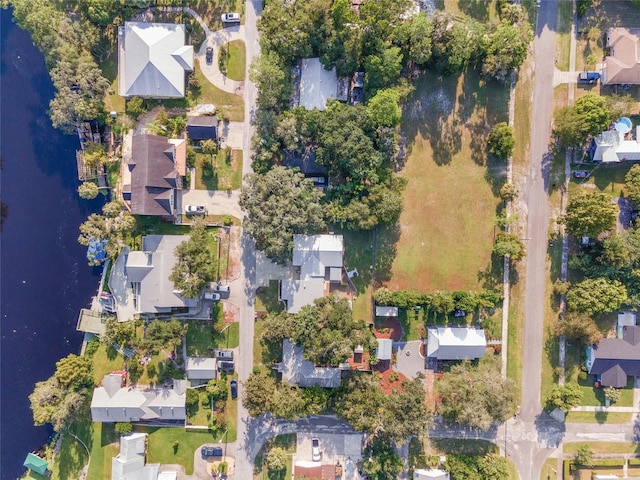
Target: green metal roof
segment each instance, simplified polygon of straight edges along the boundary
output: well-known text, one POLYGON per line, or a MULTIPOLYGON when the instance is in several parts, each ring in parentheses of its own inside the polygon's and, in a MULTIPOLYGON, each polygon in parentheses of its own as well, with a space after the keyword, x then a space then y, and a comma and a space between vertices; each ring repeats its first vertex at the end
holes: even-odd
POLYGON ((31 453, 28 453, 23 465, 29 469, 41 475, 45 474, 49 463, 45 460, 31 453))

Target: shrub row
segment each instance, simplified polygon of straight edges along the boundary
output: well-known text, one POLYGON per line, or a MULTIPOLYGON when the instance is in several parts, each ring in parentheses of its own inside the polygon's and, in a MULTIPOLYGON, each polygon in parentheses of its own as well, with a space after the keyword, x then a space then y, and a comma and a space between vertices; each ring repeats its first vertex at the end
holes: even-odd
POLYGON ((438 291, 431 293, 417 293, 406 290, 402 290, 393 292, 385 288, 380 288, 374 292, 374 299, 377 305, 386 306, 393 306, 401 308, 413 308, 419 306, 426 308, 433 308, 437 311, 443 314, 448 314, 456 310, 461 310, 468 313, 484 308, 485 309, 495 308, 503 298, 496 292, 487 290, 479 292, 463 291, 455 291, 451 292, 443 291, 438 291))

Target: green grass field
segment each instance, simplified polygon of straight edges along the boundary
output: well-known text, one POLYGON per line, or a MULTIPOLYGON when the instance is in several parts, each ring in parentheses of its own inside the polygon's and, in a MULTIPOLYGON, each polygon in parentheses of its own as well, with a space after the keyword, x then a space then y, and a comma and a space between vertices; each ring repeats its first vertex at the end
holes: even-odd
POLYGON ((564 453, 577 453, 579 449, 582 445, 587 444, 593 453, 638 453, 640 446, 635 443, 602 442, 575 442, 573 443, 563 443, 563 449, 564 453))
POLYGON ((242 172, 243 152, 240 150, 232 150, 230 159, 224 150, 219 150, 216 155, 211 155, 199 153, 196 156, 195 169, 196 173, 195 188, 203 190, 235 190, 240 188, 242 183, 242 172), (212 174, 206 174, 212 170, 204 169, 203 166, 213 161, 212 174))
POLYGON ((124 358, 112 348, 107 348, 104 344, 100 344, 99 348, 95 352, 92 357, 93 361, 93 370, 94 382, 97 384, 101 382, 104 376, 114 371, 121 370, 124 368, 124 358))
POLYGON ((187 332, 186 336, 187 352, 187 356, 209 356, 213 348, 236 348, 239 344, 239 323, 236 322, 223 325, 218 321, 214 327, 213 322, 192 320, 187 323, 187 332))
POLYGON ((283 480, 292 478, 292 457, 288 454, 287 461, 287 467, 285 471, 276 473, 267 471, 263 464, 264 457, 272 447, 279 447, 283 448, 290 454, 295 453, 297 446, 297 434, 284 434, 279 435, 265 443, 256 456, 254 463, 254 480, 283 480))
POLYGON ((555 66, 562 71, 568 71, 570 68, 570 59, 571 27, 573 11, 573 6, 572 2, 558 2, 557 13, 556 38, 555 43, 555 66))
POLYGON ((218 59, 222 72, 226 72, 226 76, 230 79, 236 81, 242 81, 245 79, 246 59, 246 50, 245 43, 241 40, 235 40, 226 44, 219 52, 219 59, 218 59))
POLYGON ((565 417, 566 422, 587 423, 625 423, 631 421, 632 413, 627 413, 613 412, 609 413, 605 412, 569 412, 565 417))

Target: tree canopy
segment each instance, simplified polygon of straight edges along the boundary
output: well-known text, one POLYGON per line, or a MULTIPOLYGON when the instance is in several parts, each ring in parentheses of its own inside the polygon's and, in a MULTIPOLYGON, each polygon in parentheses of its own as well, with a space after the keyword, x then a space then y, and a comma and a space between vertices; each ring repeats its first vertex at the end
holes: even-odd
POLYGON ((582 392, 580 389, 578 384, 574 383, 567 383, 563 385, 555 385, 547 395, 545 399, 545 405, 548 410, 552 410, 558 408, 566 413, 574 407, 580 404, 582 397, 582 392))
POLYGON ((509 16, 500 22, 487 37, 485 47, 485 58, 483 59, 482 70, 484 74, 501 81, 509 80, 511 73, 517 70, 524 62, 527 56, 529 44, 533 39, 533 33, 525 13, 524 15, 515 14, 511 11, 513 7, 524 10, 521 5, 511 7, 509 16), (517 23, 512 23, 512 19, 516 19, 517 23))
POLYGON ((577 343, 588 346, 599 342, 603 335, 595 321, 590 316, 576 312, 568 312, 556 325, 556 331, 558 335, 564 335, 568 341, 577 343))
POLYGON ((506 122, 500 122, 493 127, 489 135, 488 142, 489 151, 502 160, 507 160, 512 154, 515 143, 513 128, 509 126, 506 122))
POLYGON ((506 232, 500 232, 496 237, 494 244, 493 251, 495 255, 500 256, 509 255, 511 260, 518 261, 525 257, 525 245, 518 236, 512 233, 506 232))
POLYGON ((602 233, 610 230, 614 228, 618 211, 617 207, 606 193, 598 192, 589 192, 573 196, 569 202, 564 219, 568 232, 572 235, 579 237, 585 236, 589 237, 596 238, 602 233))
POLYGON ((574 106, 566 106, 556 113, 555 118, 555 127, 554 131, 561 145, 568 147, 582 145, 590 135, 595 135, 601 132, 607 128, 612 119, 610 111, 608 110, 605 98, 593 93, 590 93, 577 99, 574 106))
POLYGON ((207 231, 203 220, 197 219, 191 223, 190 238, 177 246, 175 250, 176 262, 173 267, 169 278, 174 284, 175 289, 180 291, 182 296, 189 298, 197 298, 206 284, 214 279, 216 260, 210 246, 210 235, 207 231))
POLYGON ((79 228, 81 233, 77 241, 82 245, 87 246, 93 241, 98 241, 107 240, 106 251, 111 257, 117 256, 124 244, 124 240, 129 234, 133 232, 136 226, 136 222, 135 217, 125 210, 120 202, 114 201, 104 204, 102 211, 103 215, 91 214, 85 222, 81 224, 79 228))
POLYGON ((581 282, 571 286, 566 296, 567 301, 567 305, 570 310, 591 315, 613 312, 619 309, 623 303, 625 303, 628 297, 626 287, 620 282, 616 280, 609 280, 605 278, 587 278, 581 282))
POLYGON ((151 353, 155 354, 163 350, 171 351, 180 346, 182 342, 182 338, 186 333, 186 326, 179 320, 174 318, 170 320, 155 320, 151 322, 146 326, 144 339, 141 343, 141 347, 151 353))
POLYGON ((640 206, 640 165, 634 164, 627 173, 625 177, 625 188, 626 188, 628 197, 633 203, 636 207, 640 206))

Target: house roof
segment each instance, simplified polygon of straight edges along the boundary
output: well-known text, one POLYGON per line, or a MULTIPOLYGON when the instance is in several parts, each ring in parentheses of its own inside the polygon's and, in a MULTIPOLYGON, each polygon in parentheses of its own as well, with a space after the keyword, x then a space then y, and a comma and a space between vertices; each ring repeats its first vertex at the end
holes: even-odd
MULTIPOLYGON (((178 170, 178 166, 181 148, 165 137, 149 134, 142 134, 133 136, 132 147, 132 157, 129 166, 131 173, 131 210, 133 214, 165 216, 175 216, 175 191, 182 187, 182 180, 178 170)), ((184 152, 186 165, 186 146, 184 152)))
POLYGON ((378 345, 376 355, 379 360, 390 360, 392 357, 392 349, 393 341, 390 339, 384 339, 381 338, 377 339, 378 345))
POLYGON ((217 139, 218 118, 214 116, 189 116, 187 122, 187 126, 186 126, 188 137, 194 140, 203 140, 210 139, 214 140, 217 139))
MULTIPOLYGON (((106 422, 125 422, 145 420, 186 420, 186 411, 185 404, 186 396, 183 390, 178 389, 156 388, 136 389, 129 387, 122 387, 116 388, 117 384, 114 379, 117 374, 109 374, 103 381, 103 386, 94 389, 91 405, 91 412, 93 421, 106 422)), ((119 380, 122 382, 122 375, 119 380)))
POLYGON ((617 318, 617 323, 618 327, 625 326, 635 326, 637 317, 636 313, 627 311, 618 313, 617 318))
POLYGON ((136 96, 158 98, 180 98, 185 96, 185 72, 193 72, 194 60, 193 46, 185 44, 185 27, 181 24, 172 24, 125 22, 124 27, 119 27, 118 34, 119 49, 118 54, 119 85, 118 90, 119 95, 126 97, 136 96))
POLYGON ((47 461, 32 453, 28 453, 23 463, 23 466, 41 475, 45 475, 46 471, 48 467, 48 463, 47 461))
POLYGON ((187 357, 185 365, 186 374, 188 379, 208 380, 217 378, 216 359, 209 357, 187 357))
POLYGON ((175 250, 178 245, 189 239, 189 235, 147 235, 142 238, 142 251, 132 251, 128 253, 125 264, 125 271, 128 281, 136 284, 138 297, 137 308, 140 313, 166 313, 173 308, 188 307, 193 307, 197 305, 197 299, 191 299, 181 296, 169 278, 173 267, 176 263, 175 250))
POLYGON ((623 326, 623 338, 606 338, 601 340, 598 344, 591 347, 591 355, 592 359, 591 366, 589 373, 597 375, 601 375, 601 382, 603 386, 614 386, 619 388, 626 386, 626 376, 635 376, 640 375, 640 326, 623 326))
POLYGON ((413 480, 449 480, 450 476, 448 472, 438 469, 415 469, 414 472, 413 480))
POLYGON ((610 55, 606 57, 603 78, 603 83, 608 84, 640 84, 640 29, 634 28, 617 27, 615 28, 610 28, 607 34, 607 46, 609 49, 610 55))
POLYGON ((292 386, 296 385, 302 387, 320 386, 324 388, 336 388, 340 386, 341 382, 341 371, 339 368, 325 367, 317 367, 310 361, 304 360, 303 355, 303 347, 294 345, 290 340, 286 339, 283 342, 283 359, 279 366, 278 370, 282 373, 283 380, 292 386))
POLYGON ((378 317, 397 317, 398 315, 398 307, 386 306, 380 306, 376 305, 375 308, 375 316, 378 317))
POLYGON ((326 101, 331 98, 337 98, 338 88, 338 81, 335 67, 330 71, 326 71, 318 58, 301 59, 301 70, 299 104, 308 110, 315 108, 319 110, 324 110, 326 106, 326 101))
POLYGON ((486 346, 486 339, 484 330, 475 328, 457 327, 428 327, 427 352, 427 356, 441 360, 455 360, 483 358, 486 346))
POLYGON ((298 168, 302 174, 310 176, 327 176, 327 170, 325 166, 321 165, 316 162, 316 154, 315 150, 307 150, 301 155, 287 151, 284 152, 283 164, 290 168, 298 168))

